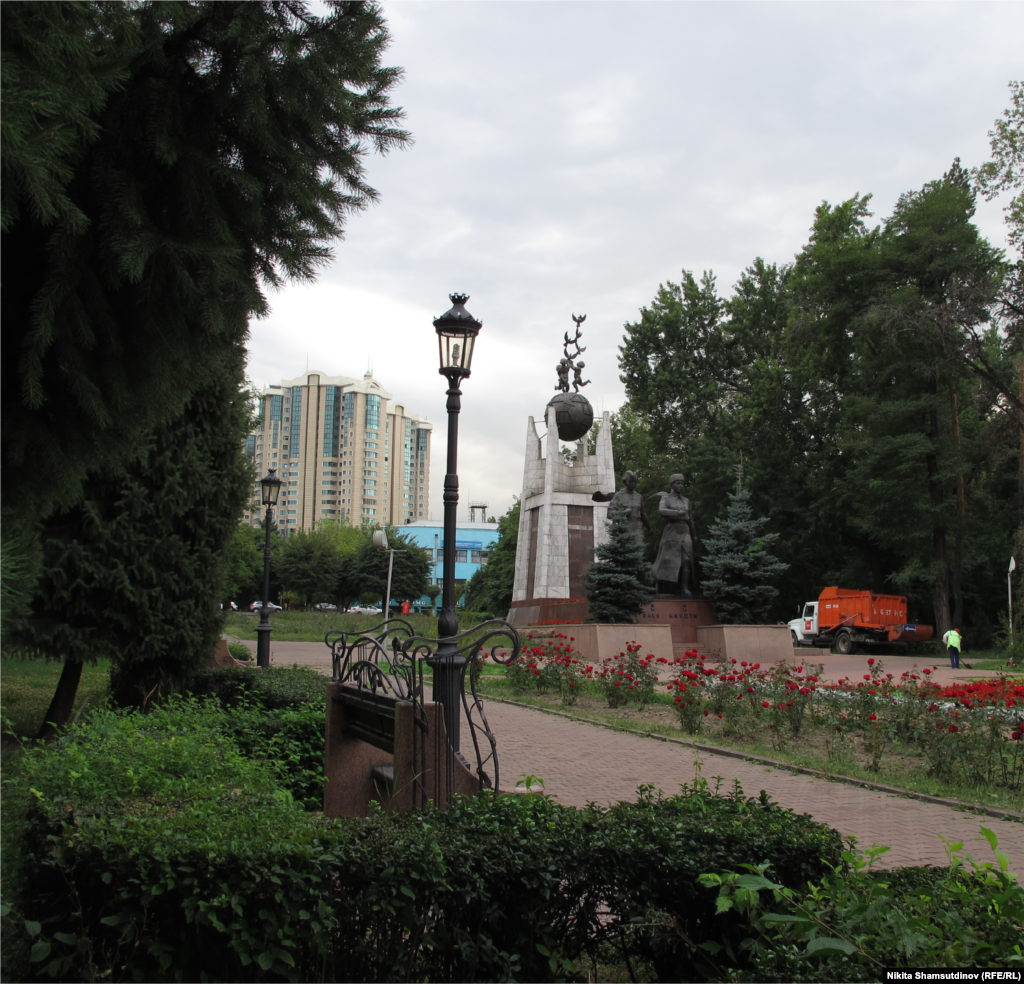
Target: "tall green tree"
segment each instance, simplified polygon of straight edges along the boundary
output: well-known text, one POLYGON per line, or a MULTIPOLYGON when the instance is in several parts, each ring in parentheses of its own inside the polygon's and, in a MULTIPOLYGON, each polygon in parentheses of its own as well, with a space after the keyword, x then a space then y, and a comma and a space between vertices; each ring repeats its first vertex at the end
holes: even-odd
POLYGON ((43 567, 31 614, 18 636, 24 646, 64 660, 64 667, 43 734, 67 720, 83 665, 104 654, 113 660, 111 691, 116 702, 139 705, 156 690, 175 689, 209 660, 221 630, 223 614, 219 608, 227 573, 228 547, 250 487, 252 472, 239 444, 248 416, 240 385, 243 354, 239 347, 234 354, 234 374, 224 366, 220 383, 192 395, 182 416, 151 434, 146 447, 123 476, 90 478, 84 487, 87 496, 76 508, 49 516, 42 533, 43 567))
POLYGON ((1024 253, 1024 81, 1010 81, 1010 105, 989 133, 991 152, 991 159, 973 171, 973 175, 986 199, 991 199, 1004 192, 1015 192, 1005 207, 1009 242, 1019 252, 1024 253))
POLYGON ((1019 403, 1013 404, 1018 435, 1017 510, 1017 527, 1024 527, 1024 82, 1010 82, 1011 104, 989 133, 992 158, 971 173, 985 199, 990 200, 1006 192, 1013 194, 1004 209, 1007 234, 1013 256, 1004 273, 998 296, 998 327, 1005 361, 1016 368, 1016 395, 1019 403))
POLYGON ((358 594, 358 590, 339 590, 339 585, 352 577, 352 564, 367 538, 365 531, 333 522, 318 523, 312 531, 297 531, 286 539, 273 562, 273 570, 283 589, 297 596, 305 607, 316 601, 332 601, 358 594))
POLYGON ((634 623, 654 597, 655 591, 650 568, 644 557, 642 544, 632 531, 623 509, 610 509, 607 525, 609 540, 595 548, 595 560, 588 568, 585 579, 588 604, 588 620, 597 623, 634 623))
POLYGON ((217 362, 205 353, 244 340, 249 317, 267 312, 263 289, 289 279, 310 280, 342 232, 347 216, 377 198, 364 176, 365 155, 402 145, 408 139, 388 98, 401 73, 380 63, 389 36, 379 7, 369 2, 331 2, 321 17, 300 2, 184 0, 119 4, 27 2, 6 6, 2 26, 3 144, 2 444, 4 504, 10 514, 30 519, 78 503, 89 471, 118 472, 135 459, 152 431, 179 417, 192 395, 214 384, 217 362))
MULTIPOLYGON (((418 546, 409 536, 394 528, 386 528, 389 547, 396 550, 392 568, 391 601, 414 601, 425 593, 433 565, 430 553, 424 548, 418 546)), ((360 596, 370 595, 383 602, 387 586, 389 559, 389 554, 373 545, 368 536, 353 560, 349 575, 360 596)))
MULTIPOLYGON (((234 601, 241 607, 246 607, 250 602, 261 598, 263 581, 265 541, 265 531, 262 526, 254 527, 240 523, 235 529, 227 549, 227 573, 223 590, 225 602, 234 601)), ((286 541, 275 524, 271 534, 271 599, 276 598, 282 587, 274 574, 274 560, 286 541)))
MULTIPOLYGON (((870 195, 817 209, 808 242, 791 266, 780 268, 756 259, 725 297, 718 297, 712 274, 664 286, 636 322, 627 324, 621 360, 628 401, 613 421, 616 467, 637 470, 644 494, 663 490, 670 472, 685 471, 700 538, 730 490, 734 461, 742 459, 754 515, 771 515, 779 560, 789 566, 778 581, 779 595, 766 617, 779 620, 831 583, 905 592, 922 620, 971 622, 977 638, 986 636, 997 620, 991 558, 1013 525, 1006 492, 1008 461, 1018 459, 1014 386, 1024 395, 1024 376, 999 299, 1007 281, 1007 266, 973 224, 974 197, 966 172, 955 162, 946 176, 902 197, 891 217, 877 226, 870 225, 870 195)), ((655 518, 648 553, 657 545, 659 521, 655 518)), ((695 558, 701 567, 707 550, 702 541, 695 558)))
MULTIPOLYGON (((115 656, 115 690, 121 700, 138 699, 152 682, 172 684, 187 673, 216 634, 199 614, 173 654, 156 667, 137 647, 153 639, 159 609, 192 615, 223 598, 218 563, 203 561, 209 577, 192 576, 193 561, 238 521, 241 505, 228 493, 209 495, 201 484, 186 490, 205 501, 171 562, 167 538, 146 532, 151 519, 136 490, 176 481, 164 463, 177 439, 184 457, 197 432, 215 431, 238 453, 242 348, 251 316, 266 313, 264 289, 292 279, 311 280, 350 215, 376 198, 363 173, 365 156, 406 142, 388 98, 401 73, 380 64, 388 36, 379 6, 356 2, 329 3, 323 17, 298 2, 148 2, 120 4, 76 1, 64 4, 29 2, 5 10, 2 24, 3 140, 2 240, 5 286, 2 296, 2 448, 5 522, 28 543, 45 519, 44 567, 32 637, 43 651, 67 661, 56 704, 67 710, 73 663, 103 651, 115 656), (166 567, 182 576, 138 580, 145 605, 129 587, 109 584, 129 545, 140 572, 166 567), (102 606, 72 575, 95 564, 96 584, 107 587, 102 606), (132 624, 137 648, 119 643, 132 624)), ((219 484, 199 469, 211 490, 219 484)), ((222 462, 226 482, 235 473, 222 462)))
POLYGON ((970 339, 988 337, 987 350, 998 351, 988 326, 1002 259, 973 225, 974 198, 964 171, 956 163, 943 178, 902 196, 892 216, 880 228, 865 227, 866 201, 854 199, 835 210, 820 208, 815 229, 821 231, 798 258, 793 285, 798 312, 793 340, 808 391, 819 394, 834 428, 831 435, 844 460, 836 485, 848 522, 874 549, 875 563, 885 565, 890 583, 905 589, 925 588, 937 629, 945 632, 964 608, 962 591, 968 496, 961 400, 991 383, 989 367, 973 357, 970 339))
POLYGON ((727 514, 710 526, 705 542, 706 554, 703 563, 702 592, 714 605, 717 618, 725 624, 748 624, 764 622, 778 594, 777 581, 789 565, 778 560, 770 551, 780 536, 776 533, 764 533, 767 517, 755 519, 751 509, 749 492, 742 484, 742 469, 737 469, 737 491, 730 494, 727 514))

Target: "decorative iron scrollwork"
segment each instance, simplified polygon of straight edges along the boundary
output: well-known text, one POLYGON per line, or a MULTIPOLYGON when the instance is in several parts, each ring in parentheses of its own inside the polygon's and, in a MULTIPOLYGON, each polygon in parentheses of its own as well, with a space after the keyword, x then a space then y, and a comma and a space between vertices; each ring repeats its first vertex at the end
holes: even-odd
MULTIPOLYGON (((331 649, 333 682, 349 684, 359 689, 411 702, 417 709, 415 715, 417 722, 426 722, 422 710, 425 695, 423 667, 435 653, 439 640, 416 636, 409 622, 402 619, 388 619, 371 628, 358 632, 328 632, 324 643, 331 649)), ((517 630, 504 620, 494 619, 477 625, 450 640, 455 644, 454 657, 462 660, 462 705, 473 745, 476 774, 483 788, 500 789, 496 739, 489 726, 479 683, 486 660, 496 665, 508 665, 519 655, 521 644, 517 630)))

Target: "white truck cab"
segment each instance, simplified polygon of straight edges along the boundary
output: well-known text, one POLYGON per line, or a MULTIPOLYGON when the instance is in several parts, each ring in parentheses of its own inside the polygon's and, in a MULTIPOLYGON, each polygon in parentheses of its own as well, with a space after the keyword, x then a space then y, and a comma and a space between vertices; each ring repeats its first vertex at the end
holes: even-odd
POLYGON ((818 601, 805 603, 802 616, 788 622, 792 635, 794 647, 802 645, 808 646, 812 645, 818 634, 818 601))

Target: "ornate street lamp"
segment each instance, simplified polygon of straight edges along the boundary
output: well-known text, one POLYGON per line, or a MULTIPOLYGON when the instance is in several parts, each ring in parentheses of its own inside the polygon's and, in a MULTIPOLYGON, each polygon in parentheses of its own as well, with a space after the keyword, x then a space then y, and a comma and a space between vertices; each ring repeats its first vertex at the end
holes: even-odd
POLYGON ((458 418, 461 408, 461 380, 470 376, 476 337, 482 325, 464 307, 469 295, 454 293, 449 296, 454 306, 433 322, 439 341, 440 373, 448 379, 447 402, 448 423, 447 466, 444 484, 444 528, 442 594, 442 609, 438 619, 438 633, 439 643, 435 652, 427 661, 433 671, 433 698, 442 704, 443 715, 450 745, 456 752, 460 748, 460 734, 462 678, 466 658, 458 654, 455 638, 458 634, 454 577, 458 494, 457 460, 458 418))
POLYGON ((266 476, 261 480, 262 504, 267 507, 264 522, 265 532, 264 575, 260 623, 257 627, 257 665, 262 668, 270 668, 270 633, 272 629, 269 623, 271 540, 271 528, 273 520, 273 507, 277 504, 282 483, 274 468, 270 468, 266 476))

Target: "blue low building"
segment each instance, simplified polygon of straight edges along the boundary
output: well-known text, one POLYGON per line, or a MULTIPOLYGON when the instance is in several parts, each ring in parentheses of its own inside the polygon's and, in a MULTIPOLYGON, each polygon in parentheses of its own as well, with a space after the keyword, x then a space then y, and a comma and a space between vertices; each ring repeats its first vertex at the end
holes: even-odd
MULTIPOLYGON (((490 551, 498 540, 498 523, 476 522, 468 522, 457 525, 455 551, 455 579, 458 607, 465 605, 461 590, 469 580, 487 561, 490 551)), ((442 521, 418 520, 402 525, 399 530, 415 543, 429 552, 434 563, 431 580, 438 585, 442 585, 444 570, 443 560, 444 534, 442 521)), ((431 612, 432 602, 426 595, 412 603, 415 612, 431 612)), ((442 600, 439 595, 437 603, 439 609, 442 600)))

